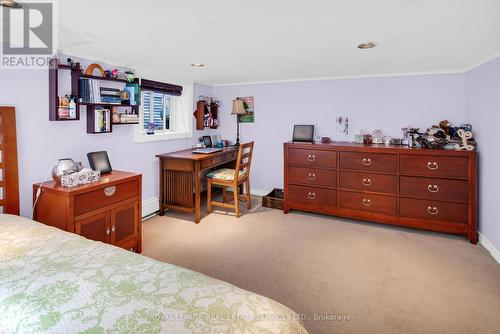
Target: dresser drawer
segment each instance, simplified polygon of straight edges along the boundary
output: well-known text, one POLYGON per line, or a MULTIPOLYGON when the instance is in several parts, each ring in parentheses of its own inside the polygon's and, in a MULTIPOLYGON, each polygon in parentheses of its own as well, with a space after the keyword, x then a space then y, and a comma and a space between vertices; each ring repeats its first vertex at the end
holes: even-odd
POLYGON ((297 204, 311 208, 321 208, 336 207, 336 199, 337 197, 336 190, 293 185, 288 185, 287 202, 297 204))
POLYGON ((305 149, 289 149, 288 154, 288 163, 293 164, 308 166, 321 167, 329 167, 334 168, 336 167, 337 153, 333 151, 311 150, 305 149))
POLYGON ((390 175, 376 174, 361 172, 350 172, 340 171, 340 188, 345 189, 362 191, 381 192, 381 193, 396 194, 397 190, 397 177, 390 175))
POLYGON ((397 156, 392 154, 369 153, 347 152, 340 152, 340 168, 345 169, 357 170, 372 171, 391 173, 396 173, 397 169, 397 156))
POLYGON ((415 199, 400 198, 400 216, 405 217, 421 219, 446 221, 450 222, 466 224, 468 220, 468 205, 464 204, 453 203, 415 199))
POLYGON ((336 172, 331 170, 323 169, 300 167, 289 167, 288 172, 288 182, 291 183, 305 185, 316 186, 320 186, 334 188, 336 187, 336 172))
POLYGON ((397 207, 397 202, 396 197, 383 195, 377 195, 355 192, 343 191, 339 191, 339 207, 342 208, 356 210, 366 211, 385 214, 390 215, 396 215, 397 207))
POLYGON ((201 168, 203 169, 216 166, 222 163, 224 160, 223 156, 217 156, 215 157, 214 157, 201 161, 201 168))
POLYGON ((406 175, 418 175, 423 176, 467 178, 468 174, 468 159, 465 157, 453 157, 417 155, 400 155, 400 173, 406 175))
POLYGON ((414 177, 400 176, 400 196, 413 198, 437 200, 468 203, 469 199, 469 182, 460 180, 441 179, 431 178, 414 177))
POLYGON ((113 185, 75 196, 74 201, 74 215, 77 216, 121 201, 138 195, 138 180, 131 181, 113 185))

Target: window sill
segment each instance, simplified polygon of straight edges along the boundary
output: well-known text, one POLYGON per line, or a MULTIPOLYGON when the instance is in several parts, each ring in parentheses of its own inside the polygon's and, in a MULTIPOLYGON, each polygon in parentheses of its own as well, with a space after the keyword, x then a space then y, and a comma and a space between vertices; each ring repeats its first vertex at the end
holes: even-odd
POLYGON ((173 132, 156 133, 151 135, 148 135, 144 133, 136 134, 134 140, 135 143, 141 143, 161 141, 184 139, 192 138, 192 133, 188 132, 175 132, 171 131, 173 132))

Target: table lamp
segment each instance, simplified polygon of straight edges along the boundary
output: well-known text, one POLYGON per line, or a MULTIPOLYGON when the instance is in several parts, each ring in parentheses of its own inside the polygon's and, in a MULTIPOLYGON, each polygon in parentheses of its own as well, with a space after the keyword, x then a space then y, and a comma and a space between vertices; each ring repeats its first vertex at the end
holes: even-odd
POLYGON ((240 143, 239 138, 239 128, 240 126, 239 115, 243 115, 247 114, 247 112, 244 106, 244 101, 238 98, 233 100, 233 105, 231 114, 236 115, 237 121, 237 136, 235 146, 239 146, 240 143))

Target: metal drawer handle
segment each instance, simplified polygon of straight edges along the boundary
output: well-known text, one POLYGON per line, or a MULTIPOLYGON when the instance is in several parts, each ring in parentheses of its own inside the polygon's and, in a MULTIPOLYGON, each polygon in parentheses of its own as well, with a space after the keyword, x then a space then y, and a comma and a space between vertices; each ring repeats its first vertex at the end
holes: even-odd
POLYGON ((116 187, 114 186, 110 186, 112 187, 108 187, 104 189, 105 195, 109 197, 110 196, 111 196, 115 193, 116 189, 116 187))
POLYGON ((315 161, 316 159, 315 154, 309 154, 307 158, 308 161, 315 161))
POLYGON ((439 166, 437 162, 430 162, 430 160, 427 164, 427 168, 433 170, 435 170, 439 168, 439 166))
POLYGON ((308 196, 309 199, 314 200, 316 198, 316 194, 313 192, 309 192, 307 196, 308 196))
POLYGON ((372 204, 370 199, 363 198, 362 203, 363 205, 368 207, 372 205, 370 204, 372 204))
POLYGON ((429 206, 427 209, 427 212, 432 215, 436 215, 440 212, 439 211, 437 207, 433 207, 429 206))
POLYGON ((308 173, 308 179, 312 181, 316 179, 316 174, 314 173, 308 173))
POLYGON ((106 234, 109 235, 110 234, 110 230, 108 227, 106 230, 106 234))
POLYGON ((112 226, 111 231, 114 232, 116 231, 116 227, 114 226, 112 226))
POLYGON ((362 163, 364 164, 362 165, 369 166, 373 163, 372 162, 371 158, 363 158, 362 163))
POLYGON ((369 179, 365 179, 365 177, 362 182, 363 184, 363 185, 367 186, 371 186, 372 182, 371 179, 367 178, 369 179))
POLYGON ((429 184, 428 187, 428 191, 433 193, 437 193, 439 190, 439 189, 438 185, 433 185, 429 184))

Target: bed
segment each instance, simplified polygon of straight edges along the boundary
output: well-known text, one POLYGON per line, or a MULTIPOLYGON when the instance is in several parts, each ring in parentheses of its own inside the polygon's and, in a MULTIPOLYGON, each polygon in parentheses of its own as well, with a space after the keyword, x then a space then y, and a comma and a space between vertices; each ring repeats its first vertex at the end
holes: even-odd
MULTIPOLYGON (((6 202, 16 202, 16 193, 3 183, 3 198, 1 204, 4 213, 0 217, 0 333, 201 333, 261 333, 302 334, 307 333, 295 312, 275 301, 239 288, 230 284, 178 266, 160 262, 116 247, 84 238, 10 213, 19 209, 19 204, 7 207, 6 202)), ((0 119, 3 161, 0 166, 3 170, 4 181, 10 173, 5 170, 8 141, 5 137, 6 129, 16 125, 6 123, 6 108, 0 108, 0 119)))

